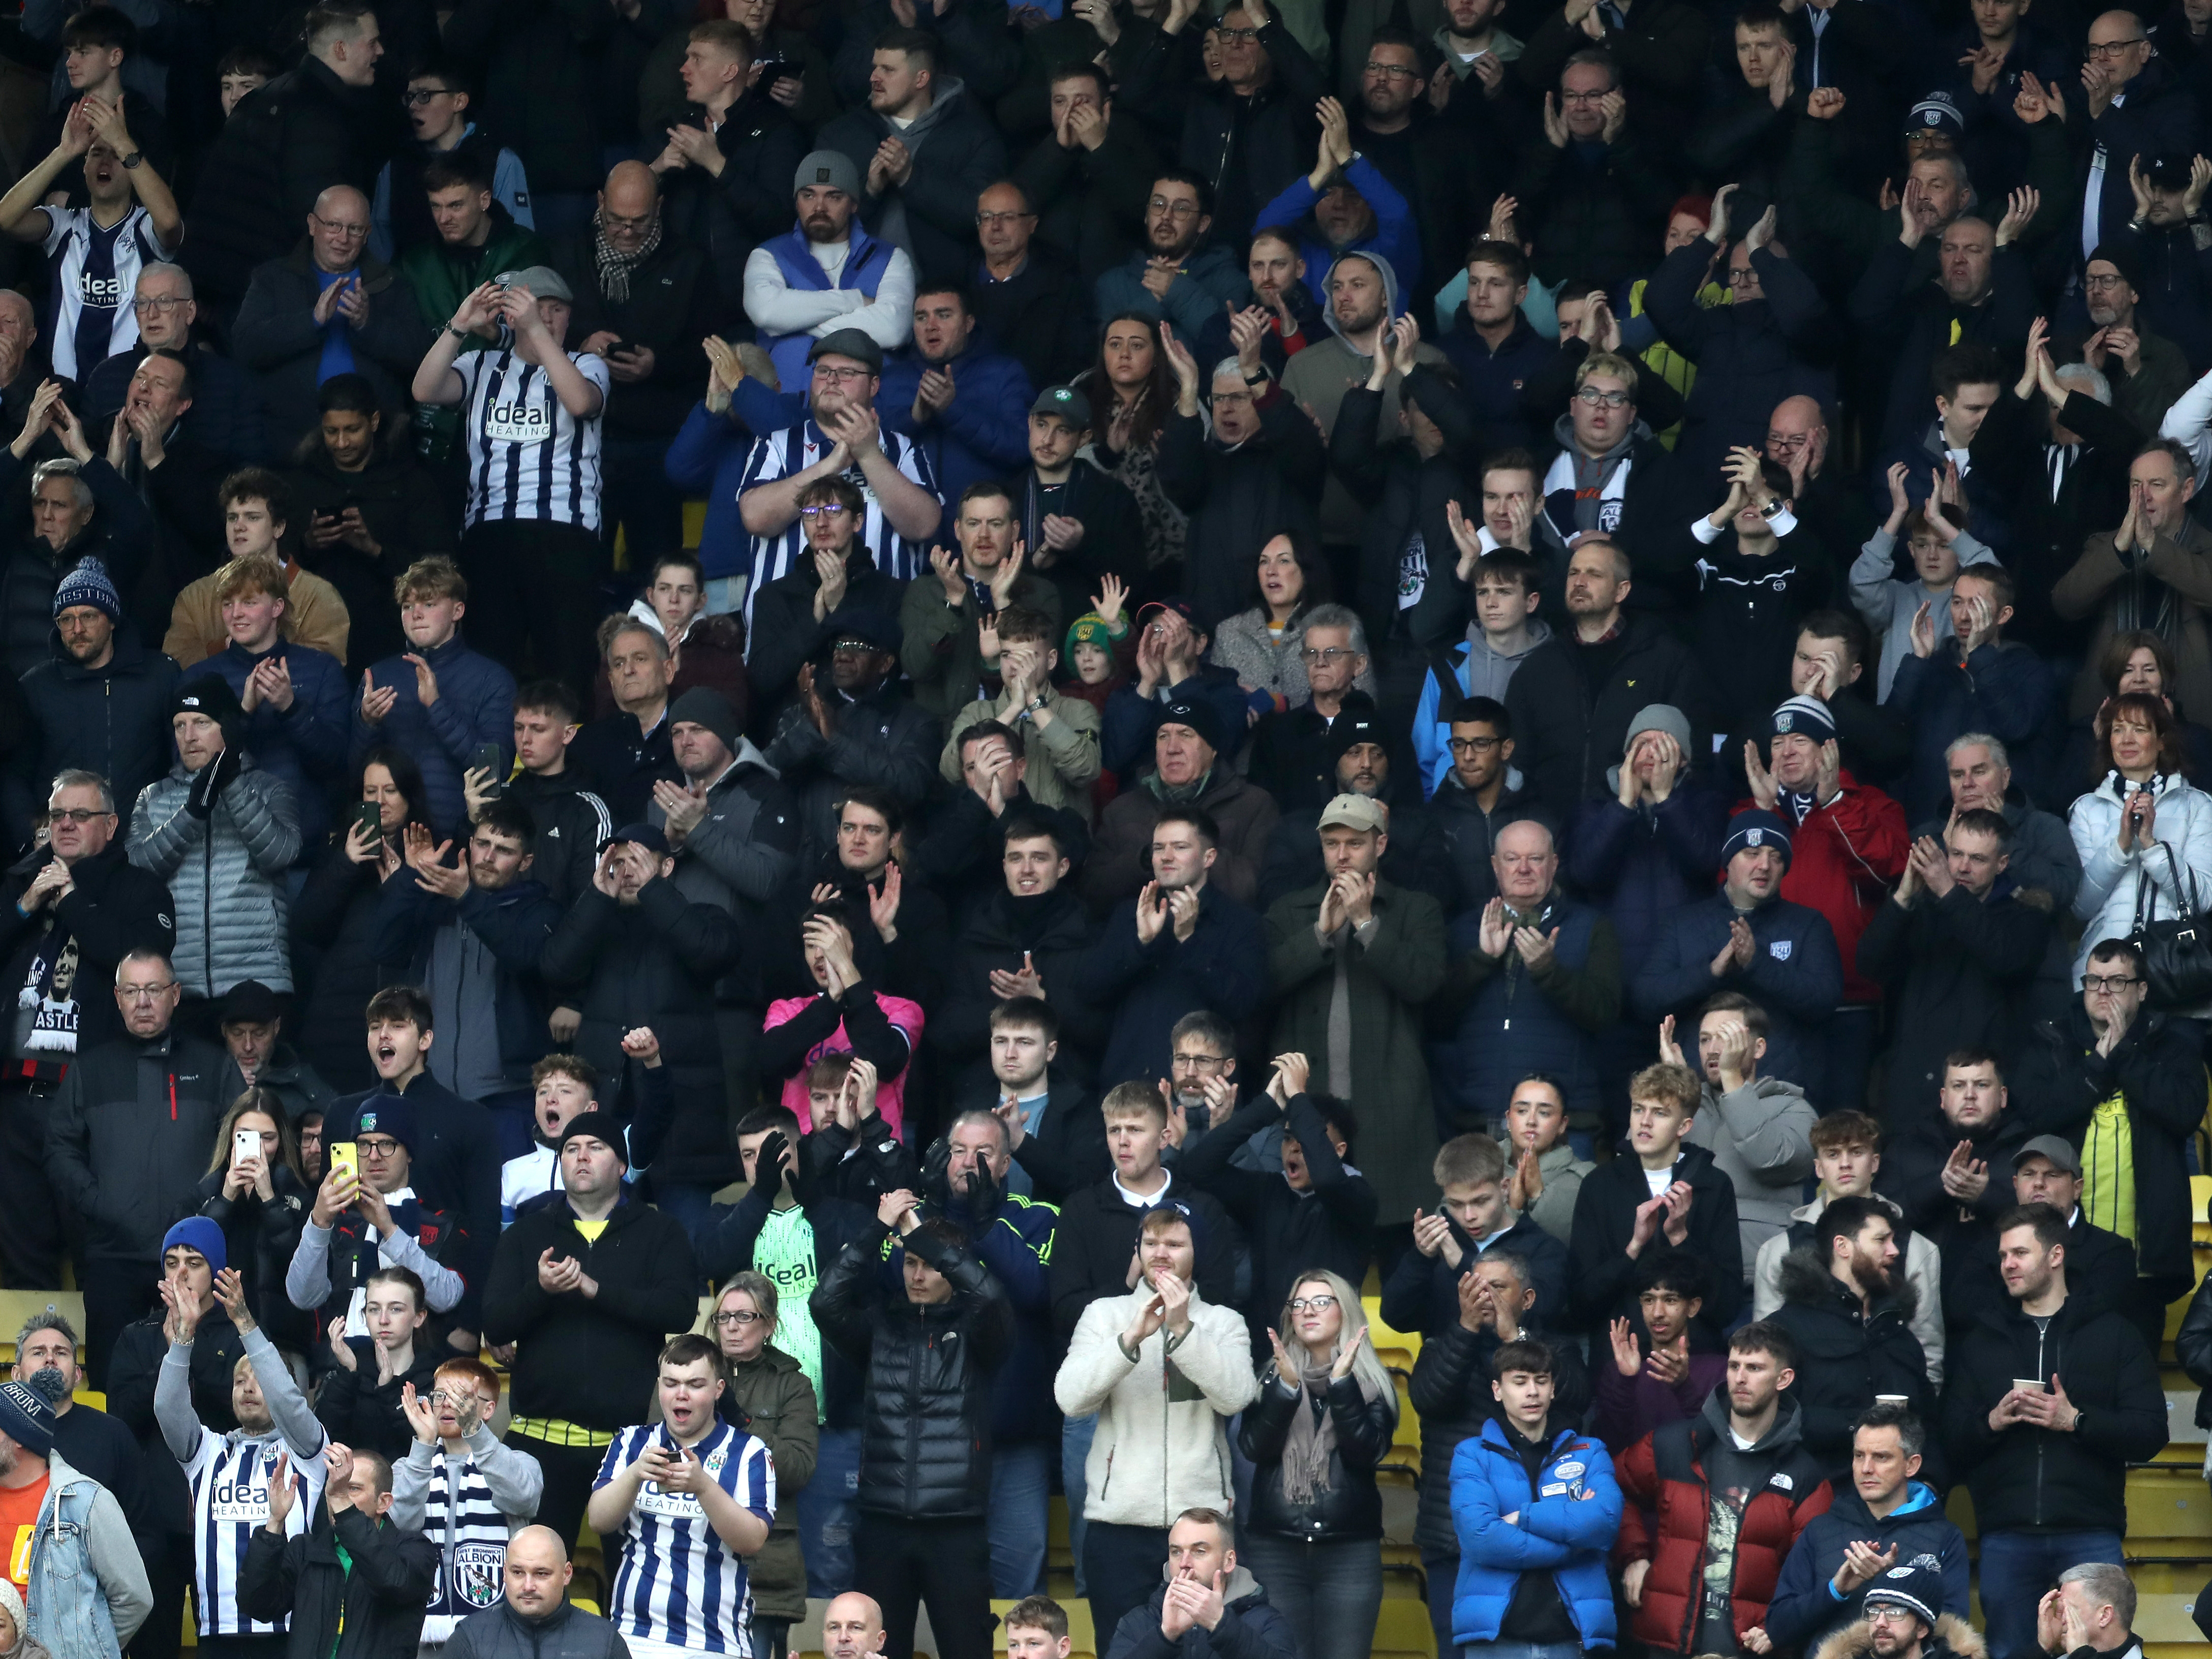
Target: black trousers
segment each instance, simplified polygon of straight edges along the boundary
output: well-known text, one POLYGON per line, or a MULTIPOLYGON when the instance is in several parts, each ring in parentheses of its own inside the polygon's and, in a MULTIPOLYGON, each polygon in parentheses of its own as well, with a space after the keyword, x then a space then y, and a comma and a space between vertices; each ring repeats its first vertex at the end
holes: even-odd
POLYGON ((537 674, 563 679, 587 702, 599 664, 593 633, 599 617, 597 588, 603 553, 598 533, 574 526, 526 520, 481 522, 462 534, 459 560, 470 587, 465 627, 471 647, 521 675, 526 641, 537 674))
POLYGON ((884 1610, 886 1654, 911 1655, 917 1607, 927 1605, 940 1659, 989 1659, 993 1652, 990 1569, 987 1524, 985 1520, 904 1519, 862 1511, 855 1539, 856 1589, 873 1597, 884 1610))
POLYGON ((290 1637, 283 1634, 258 1636, 234 1636, 200 1637, 197 1650, 199 1659, 283 1659, 290 1637))
POLYGON ((181 1649, 181 1629, 192 1561, 193 1541, 188 1534, 155 1533, 139 1539, 142 1558, 148 1576, 152 1601, 150 1613, 129 1646, 130 1659, 177 1659, 181 1649))
MULTIPOLYGON (((543 1474, 541 1502, 534 1521, 555 1530, 573 1553, 594 1482, 605 1459, 605 1448, 558 1445, 510 1431, 506 1443, 529 1453, 539 1462, 543 1474)), ((611 1557, 608 1565, 611 1574, 614 1565, 611 1557)))
POLYGON ((80 1285, 84 1297, 89 1387, 104 1392, 107 1386, 107 1366, 122 1329, 145 1316, 155 1301, 161 1273, 159 1261, 108 1257, 91 1257, 83 1262, 80 1285))
POLYGON ((52 1109, 52 1085, 31 1085, 17 1081, 0 1091, 0 1279, 11 1289, 58 1289, 66 1237, 60 1206, 44 1169, 47 1127, 52 1109))
POLYGON ((1084 1546, 1085 1582, 1099 1644, 1110 1646, 1114 1632, 1124 1613, 1146 1605, 1160 1583, 1168 1553, 1168 1529, 1086 1521, 1084 1546))

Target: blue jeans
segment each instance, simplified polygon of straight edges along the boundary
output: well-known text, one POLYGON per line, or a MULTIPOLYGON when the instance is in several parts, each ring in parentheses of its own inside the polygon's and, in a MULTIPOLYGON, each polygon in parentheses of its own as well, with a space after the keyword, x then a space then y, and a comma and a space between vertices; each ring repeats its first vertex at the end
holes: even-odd
POLYGON ((831 1597, 852 1589, 855 1583, 854 1531, 858 1520, 857 1499, 862 1438, 860 1429, 836 1429, 825 1425, 819 1429, 817 1460, 813 1474, 797 1497, 798 1528, 807 1574, 809 1597, 831 1597))
POLYGON ((1453 1655, 1453 1608, 1461 1561, 1459 1555, 1433 1555, 1424 1551, 1420 1560, 1427 1582, 1426 1604, 1431 1615, 1437 1656, 1453 1655))
MULTIPOLYGON (((1316 1542, 1279 1535, 1254 1533, 1247 1537, 1241 1557, 1266 1589, 1268 1601, 1291 1626, 1300 1654, 1316 1656, 1364 1655, 1372 1646, 1383 1590, 1380 1543, 1375 1540, 1316 1542)), ((1535 1655, 1530 1659, 1553 1659, 1553 1656, 1535 1655)))
POLYGON ((993 1597, 1019 1600, 1042 1592, 1046 1565, 1050 1448, 1045 1442, 1026 1441, 994 1446, 988 1530, 993 1597))
POLYGON ((1070 1540, 1077 1595, 1087 1595, 1087 1574, 1085 1556, 1085 1526, 1083 1510, 1086 1485, 1085 1465, 1098 1424, 1096 1413, 1085 1416, 1064 1418, 1061 1442, 1062 1483, 1070 1519, 1070 1540))
POLYGON ((2040 1600, 2066 1569, 2086 1563, 2121 1563, 2124 1559, 2121 1535, 2110 1531, 2077 1531, 2044 1533, 2002 1531, 1983 1534, 1980 1540, 1980 1583, 1983 1611, 1992 1659, 2037 1659, 2037 1610, 2040 1600))
POLYGON ((1579 1659, 1584 1650, 1579 1643, 1538 1644, 1518 1642, 1489 1642, 1462 1644, 1457 1650, 1461 1659, 1579 1659))

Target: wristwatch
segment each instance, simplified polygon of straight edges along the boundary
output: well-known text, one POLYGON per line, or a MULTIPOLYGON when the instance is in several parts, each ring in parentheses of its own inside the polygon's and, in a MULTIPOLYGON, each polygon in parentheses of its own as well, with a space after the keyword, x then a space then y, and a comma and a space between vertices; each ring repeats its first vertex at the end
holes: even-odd
POLYGON ((446 331, 458 341, 466 342, 471 337, 471 331, 456 326, 449 321, 446 331))
POLYGON ((120 164, 127 170, 134 170, 141 165, 143 159, 143 152, 135 149, 120 157, 120 164))

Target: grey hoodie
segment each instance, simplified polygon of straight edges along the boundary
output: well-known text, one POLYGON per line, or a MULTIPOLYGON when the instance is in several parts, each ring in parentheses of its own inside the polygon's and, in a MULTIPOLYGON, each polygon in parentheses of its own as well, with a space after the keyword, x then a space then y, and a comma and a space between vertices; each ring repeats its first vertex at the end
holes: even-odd
MULTIPOLYGON (((945 76, 937 82, 930 107, 902 131, 886 120, 886 137, 898 137, 917 164, 927 139, 949 108, 965 93, 964 82, 957 76, 945 76)), ((893 193, 875 233, 877 238, 903 250, 911 260, 916 258, 902 191, 893 193)))
POLYGON ((1553 637, 1552 625, 1540 617, 1530 619, 1527 629, 1528 642, 1524 649, 1510 656, 1494 648, 1477 623, 1469 624, 1467 635, 1469 651, 1464 669, 1468 696, 1486 696, 1503 703, 1513 674, 1533 651, 1553 637))
POLYGON ((1702 1100, 1685 1139, 1711 1152, 1717 1167, 1733 1182, 1738 1210, 1744 1275, 1748 1285, 1761 1246, 1771 1237, 1787 1231, 1805 1178, 1813 1170, 1814 1158, 1809 1135, 1817 1116, 1800 1087, 1776 1078, 1757 1076, 1741 1088, 1723 1094, 1711 1082, 1705 1083, 1702 1100))

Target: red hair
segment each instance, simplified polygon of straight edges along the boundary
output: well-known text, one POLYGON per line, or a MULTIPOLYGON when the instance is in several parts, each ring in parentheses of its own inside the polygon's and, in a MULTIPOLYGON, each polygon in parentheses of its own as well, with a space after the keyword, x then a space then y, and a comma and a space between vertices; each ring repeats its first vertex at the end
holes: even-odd
POLYGON ((1712 199, 1710 196, 1686 195, 1676 201, 1670 209, 1667 216, 1669 224, 1675 216, 1686 214, 1704 227, 1710 228, 1712 218, 1712 199))

